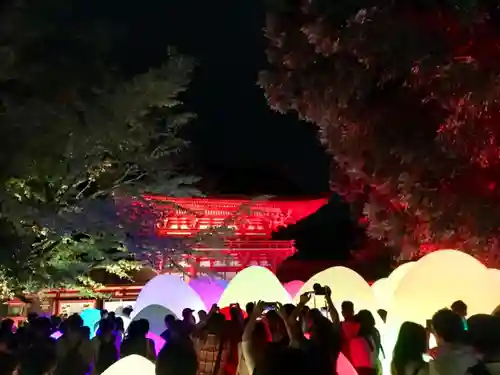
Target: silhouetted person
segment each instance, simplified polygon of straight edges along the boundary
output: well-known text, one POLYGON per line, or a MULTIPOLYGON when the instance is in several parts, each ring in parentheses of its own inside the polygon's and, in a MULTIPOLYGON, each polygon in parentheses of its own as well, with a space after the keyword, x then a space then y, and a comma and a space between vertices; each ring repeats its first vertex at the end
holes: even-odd
POLYGON ((468 320, 469 333, 470 343, 474 348, 482 357, 482 363, 475 365, 483 367, 483 373, 485 373, 484 369, 492 375, 500 375, 500 318, 489 315, 480 314, 472 316, 468 320))
POLYGON ((411 322, 404 322, 400 328, 397 340, 394 348, 391 366, 391 375, 405 375, 409 374, 418 375, 428 375, 428 364, 424 361, 423 356, 427 351, 428 347, 428 336, 425 328, 417 323, 411 322))
POLYGON ((451 310, 459 316, 462 320, 465 329, 467 330, 467 314, 468 316, 467 310, 467 306, 463 301, 459 300, 454 302, 451 306, 451 310))
POLYGON ((108 319, 100 320, 99 327, 99 333, 92 340, 95 355, 94 364, 95 374, 102 374, 104 371, 118 360, 118 352, 116 346, 115 327, 114 320, 108 319))
POLYGON ((198 361, 196 352, 191 342, 187 341, 180 343, 178 342, 170 343, 164 346, 158 355, 156 363, 156 375, 196 375, 198 368, 198 361))
POLYGON ((429 363, 430 375, 463 375, 468 373, 468 369, 476 365, 478 361, 477 356, 473 349, 465 344, 465 331, 461 317, 449 309, 444 309, 435 313, 432 319, 432 329, 438 345, 436 350, 435 359, 429 363))

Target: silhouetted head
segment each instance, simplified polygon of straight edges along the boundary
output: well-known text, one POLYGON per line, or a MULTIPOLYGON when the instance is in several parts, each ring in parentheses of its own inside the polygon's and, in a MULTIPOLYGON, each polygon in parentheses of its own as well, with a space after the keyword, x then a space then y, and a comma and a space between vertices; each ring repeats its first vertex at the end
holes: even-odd
POLYGON ((32 322, 31 326, 31 330, 33 334, 34 334, 36 338, 41 338, 48 337, 50 334, 52 326, 50 319, 45 317, 40 317, 38 318, 32 322))
POLYGON ((415 364, 423 362, 423 358, 422 356, 427 350, 428 343, 426 330, 423 326, 413 322, 404 322, 400 328, 397 340, 394 349, 392 362, 396 374, 404 374, 410 363, 415 364))
POLYGON ((354 310, 354 306, 353 302, 349 301, 343 301, 341 305, 341 313, 344 318, 345 321, 353 320, 355 315, 354 310))
POLYGON ((387 316, 387 311, 383 309, 378 309, 377 312, 381 318, 384 323, 386 322, 387 316))
POLYGON ((454 313, 458 315, 462 318, 466 318, 467 316, 467 305, 461 300, 457 300, 451 305, 451 309, 454 313))
POLYGON ((195 319, 193 315, 194 310, 193 310, 189 308, 185 308, 184 310, 183 308, 182 314, 183 320, 186 322, 195 323, 195 319))
POLYGON ((479 314, 473 316, 468 319, 468 332, 470 343, 478 352, 484 356, 484 361, 487 362, 491 360, 497 362, 500 354, 500 318, 494 316, 483 314, 479 314))
POLYGON ((373 316, 370 311, 366 310, 361 310, 355 315, 355 319, 359 324, 359 329, 358 334, 361 336, 372 334, 375 328, 375 320, 373 316))
POLYGON ((172 329, 176 321, 177 320, 175 316, 170 314, 167 314, 164 319, 165 325, 167 329, 172 329))
POLYGON ((435 313, 432 319, 432 327, 438 344, 449 343, 463 343, 465 336, 465 332, 463 323, 461 317, 452 311, 448 309, 442 309, 435 313))
POLYGON ((144 319, 138 319, 140 320, 132 321, 130 324, 127 331, 127 337, 130 338, 142 338, 146 336, 146 335, 149 331, 149 324, 148 320, 144 319))
POLYGON ((158 355, 156 366, 155 375, 196 375, 198 368, 198 361, 195 349, 189 341, 184 341, 182 342, 177 342, 167 343, 162 349, 158 355))
POLYGON ((102 336, 107 336, 112 335, 115 330, 115 321, 110 319, 104 319, 99 322, 99 334, 102 336))
POLYGON ((248 304, 247 302, 245 309, 248 315, 250 316, 253 312, 255 308, 255 304, 253 302, 249 302, 248 304))
POLYGON ((198 313, 198 317, 200 321, 204 321, 206 320, 208 315, 206 311, 204 310, 199 310, 198 313))
POLYGON ((6 318, 7 319, 3 319, 1 323, 0 329, 5 332, 13 332, 14 322, 12 319, 6 318))
POLYGON ((80 329, 83 325, 83 319, 77 314, 73 314, 66 319, 64 325, 65 333, 73 333, 80 332, 80 329))

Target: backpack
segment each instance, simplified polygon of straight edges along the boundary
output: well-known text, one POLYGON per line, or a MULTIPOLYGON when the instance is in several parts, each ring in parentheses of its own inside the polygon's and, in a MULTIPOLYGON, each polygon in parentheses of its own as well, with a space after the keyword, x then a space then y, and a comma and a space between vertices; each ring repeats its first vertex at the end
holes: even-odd
POLYGON ((104 341, 99 336, 99 349, 97 357, 95 364, 95 369, 97 374, 101 374, 108 368, 117 361, 118 357, 118 352, 115 344, 115 340, 113 339, 108 342, 104 341))
POLYGON ((471 367, 467 370, 467 374, 474 375, 491 375, 490 371, 487 369, 486 365, 482 362, 478 362, 477 364, 471 367))

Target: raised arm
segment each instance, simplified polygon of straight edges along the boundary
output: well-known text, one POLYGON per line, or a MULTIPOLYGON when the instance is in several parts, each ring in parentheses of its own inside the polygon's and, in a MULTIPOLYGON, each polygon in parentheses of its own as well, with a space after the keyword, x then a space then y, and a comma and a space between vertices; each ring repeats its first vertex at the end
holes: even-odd
POLYGON ((255 306, 253 313, 251 314, 243 332, 241 346, 243 354, 248 371, 249 374, 253 374, 255 369, 256 359, 251 349, 252 341, 252 335, 256 325, 258 317, 261 317, 264 309, 264 301, 259 301, 255 306))
POLYGON ((325 299, 327 304, 329 314, 331 319, 334 324, 338 324, 340 322, 339 315, 339 314, 332 301, 331 296, 331 289, 327 286, 325 286, 325 291, 326 291, 325 295, 325 299))

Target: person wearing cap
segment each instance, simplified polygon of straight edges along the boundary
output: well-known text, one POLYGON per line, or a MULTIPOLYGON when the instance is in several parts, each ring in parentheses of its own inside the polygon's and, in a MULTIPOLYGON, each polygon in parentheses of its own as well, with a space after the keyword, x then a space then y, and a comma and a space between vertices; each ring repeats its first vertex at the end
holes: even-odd
POLYGON ((182 312, 182 327, 185 334, 190 335, 195 331, 196 327, 196 321, 193 315, 194 312, 195 311, 189 308, 185 308, 182 312))

